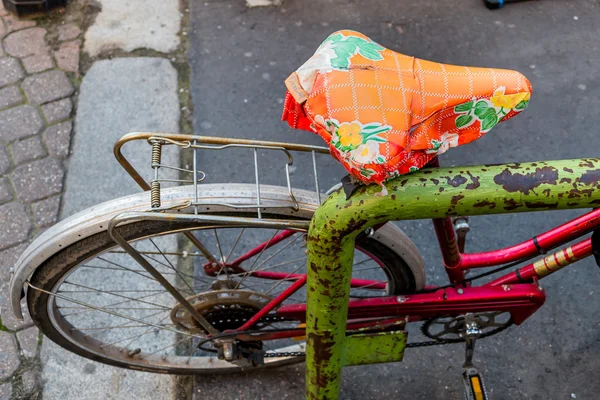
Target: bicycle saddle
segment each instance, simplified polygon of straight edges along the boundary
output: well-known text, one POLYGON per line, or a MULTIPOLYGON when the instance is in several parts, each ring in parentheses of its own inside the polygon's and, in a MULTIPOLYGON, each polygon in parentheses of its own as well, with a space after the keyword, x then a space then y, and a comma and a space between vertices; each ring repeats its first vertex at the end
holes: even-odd
POLYGON ((514 116, 526 108, 531 95, 531 84, 521 73, 509 70, 448 65, 415 58, 389 50, 360 33, 348 30, 334 32, 320 46, 312 57, 286 80, 287 91, 282 118, 294 128, 309 130, 318 134, 329 144, 331 153, 353 175, 365 183, 381 183, 389 178, 416 171, 450 148, 468 143, 484 135, 498 123, 514 116))

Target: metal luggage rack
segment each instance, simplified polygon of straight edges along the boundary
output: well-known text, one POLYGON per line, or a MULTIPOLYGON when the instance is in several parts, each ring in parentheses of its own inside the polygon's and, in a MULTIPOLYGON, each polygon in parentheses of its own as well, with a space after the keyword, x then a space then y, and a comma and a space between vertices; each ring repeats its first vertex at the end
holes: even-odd
POLYGON ((330 154, 327 147, 286 143, 190 135, 186 134, 150 133, 135 132, 122 136, 114 146, 114 155, 119 163, 143 190, 151 192, 151 211, 158 212, 193 207, 195 215, 199 212, 199 206, 213 205, 233 208, 256 209, 259 219, 263 217, 261 210, 269 208, 290 208, 296 212, 299 207, 291 182, 290 169, 294 161, 292 153, 296 152, 305 153, 311 153, 315 190, 320 204, 321 198, 316 154, 330 154), (200 202, 198 198, 198 187, 206 177, 205 173, 198 169, 198 150, 219 151, 233 148, 247 149, 253 153, 255 194, 255 204, 240 205, 218 202, 212 203, 200 202), (291 206, 287 204, 280 206, 266 205, 261 202, 261 178, 258 162, 258 150, 281 152, 285 154, 287 161, 281 168, 286 180, 291 206), (121 150, 125 142, 145 140, 151 147, 151 165, 153 177, 148 183, 123 154, 121 150), (194 185, 194 200, 181 204, 165 207, 161 206, 161 187, 163 183, 184 184, 194 185), (190 169, 163 163, 162 151, 164 146, 177 146, 182 150, 192 150, 192 165, 190 169), (164 176, 164 171, 176 171, 179 175, 178 179, 169 178, 164 176))

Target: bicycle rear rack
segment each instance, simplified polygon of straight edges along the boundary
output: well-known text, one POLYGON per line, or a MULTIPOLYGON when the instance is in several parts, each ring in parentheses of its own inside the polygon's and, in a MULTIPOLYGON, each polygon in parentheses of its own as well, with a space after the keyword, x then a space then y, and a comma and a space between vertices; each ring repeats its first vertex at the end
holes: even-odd
POLYGON ((247 205, 237 205, 219 202, 209 204, 233 208, 255 209, 260 220, 265 210, 275 208, 290 208, 297 212, 298 206, 292 185, 291 170, 294 161, 293 153, 310 153, 312 160, 312 172, 314 180, 314 186, 319 204, 321 203, 321 196, 318 172, 317 154, 330 154, 327 147, 285 143, 201 136, 182 134, 154 133, 145 133, 137 132, 125 135, 115 144, 114 155, 119 163, 143 190, 150 191, 151 195, 151 210, 156 212, 193 207, 194 215, 199 213, 198 207, 207 205, 206 199, 199 200, 199 186, 206 178, 207 174, 198 169, 199 157, 198 150, 221 151, 228 149, 246 149, 252 153, 254 169, 255 203, 247 205), (283 202, 279 205, 261 203, 261 175, 259 167, 259 154, 262 150, 284 154, 286 161, 282 168, 289 195, 289 202, 283 202), (124 155, 121 150, 125 142, 145 140, 151 147, 151 165, 153 178, 147 182, 124 155), (164 184, 187 184, 194 185, 195 196, 193 201, 168 207, 161 207, 161 189, 164 184), (162 151, 165 146, 177 146, 181 151, 189 150, 192 154, 192 167, 183 167, 163 163, 162 151), (176 171, 180 176, 176 179, 165 176, 165 171, 176 171))

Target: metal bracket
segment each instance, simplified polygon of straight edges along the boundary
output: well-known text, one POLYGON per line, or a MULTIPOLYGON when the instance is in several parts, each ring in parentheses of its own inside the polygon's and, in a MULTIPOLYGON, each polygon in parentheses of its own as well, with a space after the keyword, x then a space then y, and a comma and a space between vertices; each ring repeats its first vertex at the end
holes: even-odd
POLYGON ((402 361, 407 342, 408 334, 406 331, 393 331, 389 332, 380 332, 374 333, 354 334, 346 337, 345 344, 345 348, 342 354, 342 359, 341 364, 344 366, 359 365, 402 361))
POLYGON ((455 217, 453 220, 454 227, 457 234, 457 243, 460 253, 464 253, 467 233, 470 231, 469 220, 469 216, 461 216, 459 217, 455 217))

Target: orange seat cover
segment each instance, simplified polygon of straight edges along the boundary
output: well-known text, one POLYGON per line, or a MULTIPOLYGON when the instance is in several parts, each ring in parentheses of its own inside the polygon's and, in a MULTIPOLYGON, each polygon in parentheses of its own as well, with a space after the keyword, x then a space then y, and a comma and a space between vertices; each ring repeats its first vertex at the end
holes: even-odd
POLYGON ((390 178, 420 169, 436 156, 454 147, 468 143, 484 135, 499 122, 507 120, 525 109, 530 98, 531 84, 520 72, 508 70, 447 65, 407 56, 387 49, 358 32, 343 30, 332 34, 324 41, 312 57, 286 80, 287 93, 284 105, 283 117, 292 127, 316 132, 329 144, 332 155, 339 160, 350 173, 365 183, 381 183, 390 178))

